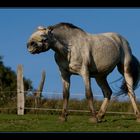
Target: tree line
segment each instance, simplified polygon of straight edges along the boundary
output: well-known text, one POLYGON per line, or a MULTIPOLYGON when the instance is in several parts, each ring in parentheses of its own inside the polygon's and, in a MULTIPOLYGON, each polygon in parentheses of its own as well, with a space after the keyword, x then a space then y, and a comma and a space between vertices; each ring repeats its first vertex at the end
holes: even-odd
MULTIPOLYGON (((16 97, 17 93, 16 90, 17 92, 17 76, 16 72, 11 69, 11 67, 8 67, 4 65, 3 58, 4 57, 0 56, 0 106, 1 106, 8 103, 8 101, 9 103, 11 99, 16 97)), ((32 82, 31 80, 24 77, 23 76, 24 82, 24 90, 27 91, 29 89, 33 89, 32 82)))

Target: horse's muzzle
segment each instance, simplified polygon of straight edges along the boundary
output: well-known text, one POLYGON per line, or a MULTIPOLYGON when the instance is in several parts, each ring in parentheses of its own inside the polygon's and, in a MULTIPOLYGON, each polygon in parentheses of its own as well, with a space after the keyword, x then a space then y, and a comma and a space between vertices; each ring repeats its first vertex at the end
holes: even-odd
POLYGON ((32 46, 31 43, 27 43, 27 48, 29 52, 33 54, 35 49, 34 48, 33 44, 32 46))

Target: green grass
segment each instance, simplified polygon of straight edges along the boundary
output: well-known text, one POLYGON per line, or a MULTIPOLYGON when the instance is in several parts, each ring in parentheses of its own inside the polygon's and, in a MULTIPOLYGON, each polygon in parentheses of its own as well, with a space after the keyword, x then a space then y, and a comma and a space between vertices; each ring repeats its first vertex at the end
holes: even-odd
POLYGON ((59 115, 54 115, 28 114, 22 116, 7 114, 0 114, 0 132, 140 132, 140 123, 136 122, 135 117, 132 115, 106 115, 105 117, 105 121, 101 123, 93 124, 88 121, 88 120, 90 116, 86 115, 69 115, 68 121, 63 123, 58 120, 59 115))

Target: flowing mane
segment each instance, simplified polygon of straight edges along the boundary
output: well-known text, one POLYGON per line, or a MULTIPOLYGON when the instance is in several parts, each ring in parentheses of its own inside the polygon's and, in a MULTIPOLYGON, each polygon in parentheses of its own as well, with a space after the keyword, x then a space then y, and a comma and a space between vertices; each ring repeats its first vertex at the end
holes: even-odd
POLYGON ((54 29, 62 27, 67 27, 69 29, 77 29, 85 33, 86 32, 82 29, 70 23, 60 22, 62 23, 55 24, 57 25, 49 26, 48 29, 53 29, 56 28, 54 29))

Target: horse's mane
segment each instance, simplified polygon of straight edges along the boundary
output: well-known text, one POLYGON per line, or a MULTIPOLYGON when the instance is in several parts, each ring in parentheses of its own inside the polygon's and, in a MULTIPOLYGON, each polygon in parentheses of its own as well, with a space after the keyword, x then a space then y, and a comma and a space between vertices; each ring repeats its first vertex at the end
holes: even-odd
POLYGON ((62 22, 55 25, 47 27, 50 29, 59 28, 63 26, 64 26, 71 29, 77 29, 83 32, 86 32, 84 30, 70 23, 68 23, 62 22))

